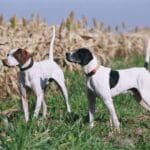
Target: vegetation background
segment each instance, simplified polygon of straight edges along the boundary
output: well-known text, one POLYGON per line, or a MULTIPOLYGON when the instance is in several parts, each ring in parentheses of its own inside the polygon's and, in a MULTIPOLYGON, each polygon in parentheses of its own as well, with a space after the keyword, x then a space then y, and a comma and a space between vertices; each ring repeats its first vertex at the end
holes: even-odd
MULTIPOLYGON (((150 114, 138 105, 131 94, 122 95, 115 97, 115 105, 119 119, 121 122, 121 134, 111 134, 108 120, 108 113, 101 100, 97 100, 96 109, 95 127, 90 130, 87 118, 87 102, 85 88, 85 77, 81 70, 80 66, 69 63, 65 60, 65 53, 79 47, 86 47, 91 49, 97 56, 102 64, 116 69, 137 66, 142 67, 144 63, 144 50, 146 49, 150 34, 150 29, 136 27, 132 30, 127 32, 125 23, 122 23, 122 27, 121 32, 117 25, 114 30, 109 26, 105 26, 103 22, 99 22, 95 19, 93 19, 93 25, 89 26, 87 17, 83 16, 80 20, 75 19, 75 15, 72 11, 69 16, 61 22, 61 24, 56 26, 56 37, 54 47, 54 56, 59 65, 64 69, 66 81, 69 93, 69 99, 72 109, 72 114, 67 114, 63 99, 55 84, 50 85, 46 92, 46 99, 48 106, 48 112, 47 117, 44 121, 41 115, 37 120, 31 119, 26 125, 24 121, 22 108, 18 97, 17 76, 18 68, 6 68, 1 65, 0 70, 0 150, 6 149, 10 150, 15 149, 19 150, 24 149, 71 149, 76 150, 93 149, 123 149, 150 150, 150 145, 149 141, 150 137, 150 114)), ((39 61, 47 58, 49 46, 52 35, 52 28, 38 15, 33 14, 30 20, 25 18, 19 19, 15 16, 11 17, 9 21, 5 21, 3 15, 0 15, 0 59, 5 58, 7 53, 11 48, 20 47, 25 49, 34 54, 34 60, 39 61)), ((35 98, 32 94, 29 99, 31 114, 33 113, 35 102, 35 98)))

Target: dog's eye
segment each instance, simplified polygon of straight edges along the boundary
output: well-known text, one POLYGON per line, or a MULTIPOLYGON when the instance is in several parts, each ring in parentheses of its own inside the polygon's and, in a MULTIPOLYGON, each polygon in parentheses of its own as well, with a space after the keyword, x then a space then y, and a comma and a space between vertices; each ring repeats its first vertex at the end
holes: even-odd
POLYGON ((7 58, 9 55, 10 54, 7 54, 7 58))

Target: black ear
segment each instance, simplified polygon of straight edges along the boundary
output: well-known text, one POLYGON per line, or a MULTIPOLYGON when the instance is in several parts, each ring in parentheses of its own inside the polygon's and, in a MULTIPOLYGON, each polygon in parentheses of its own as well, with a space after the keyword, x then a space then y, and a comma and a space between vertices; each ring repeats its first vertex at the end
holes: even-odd
POLYGON ((83 61, 83 65, 87 65, 93 58, 92 54, 91 53, 87 53, 84 58, 83 61))
POLYGON ((93 58, 93 56, 91 52, 87 49, 86 48, 82 48, 78 50, 78 53, 80 57, 81 61, 80 65, 84 65, 83 66, 88 64, 93 58))

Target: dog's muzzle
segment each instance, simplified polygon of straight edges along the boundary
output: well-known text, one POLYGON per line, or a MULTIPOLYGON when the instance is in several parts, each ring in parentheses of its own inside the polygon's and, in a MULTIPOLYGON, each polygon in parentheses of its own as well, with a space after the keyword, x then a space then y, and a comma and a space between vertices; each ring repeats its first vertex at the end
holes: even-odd
POLYGON ((9 67, 10 67, 8 64, 8 63, 7 59, 3 59, 2 62, 3 65, 9 67))
POLYGON ((67 61, 70 61, 71 63, 71 54, 70 53, 66 53, 66 57, 67 61))

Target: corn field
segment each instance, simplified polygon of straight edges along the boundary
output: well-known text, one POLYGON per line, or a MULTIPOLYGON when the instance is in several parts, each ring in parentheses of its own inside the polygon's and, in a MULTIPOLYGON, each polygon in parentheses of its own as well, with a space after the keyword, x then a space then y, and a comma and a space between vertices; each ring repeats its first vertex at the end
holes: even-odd
MULTIPOLYGON (((79 20, 76 20, 73 11, 67 18, 62 21, 60 25, 56 25, 56 37, 54 45, 54 57, 57 63, 65 70, 69 70, 71 71, 75 69, 77 70, 81 68, 77 66, 75 68, 72 63, 68 63, 65 59, 65 53, 71 50, 82 47, 86 47, 92 50, 97 56, 102 64, 107 64, 111 62, 111 60, 117 57, 124 57, 127 61, 131 55, 136 53, 139 54, 144 55, 144 51, 148 39, 150 34, 150 30, 148 28, 142 30, 137 27, 133 30, 129 32, 119 32, 117 25, 113 31, 110 26, 106 27, 103 22, 99 22, 95 19, 93 19, 93 26, 89 27, 88 21, 85 16, 79 20)), ((11 17, 9 21, 5 21, 2 14, 0 17, 0 60, 6 57, 8 51, 13 48, 23 48, 32 53, 35 61, 43 60, 47 58, 49 46, 52 35, 52 27, 50 26, 38 16, 32 16, 31 20, 24 19, 26 18, 19 19, 15 16, 11 17)), ((0 98, 2 99, 14 94, 14 96, 18 95, 17 76, 18 68, 7 68, 2 65, 0 67, 0 98)), ((125 24, 121 25, 125 28, 125 24)))

